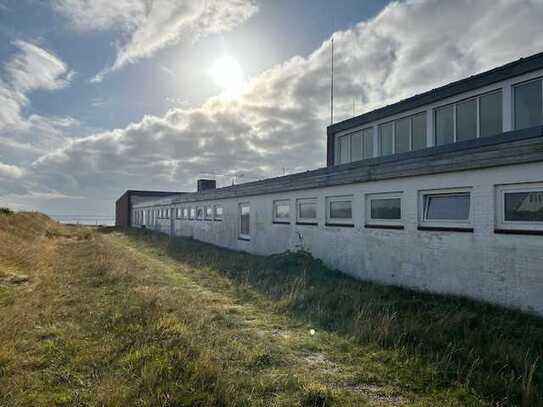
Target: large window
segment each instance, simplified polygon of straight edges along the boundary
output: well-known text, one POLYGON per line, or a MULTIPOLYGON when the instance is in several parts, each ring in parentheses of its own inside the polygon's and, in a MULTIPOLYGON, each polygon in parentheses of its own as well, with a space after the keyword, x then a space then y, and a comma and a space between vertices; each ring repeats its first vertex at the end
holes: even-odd
POLYGON ((305 198, 303 199, 298 199, 296 204, 297 208, 297 224, 312 224, 316 225, 318 223, 317 212, 317 198, 305 198))
POLYGON ((366 194, 366 227, 376 227, 399 229, 403 229, 402 216, 402 193, 385 193, 381 194, 366 194))
POLYGON ((273 223, 290 223, 290 200, 277 200, 273 202, 273 223))
POLYGON ((394 130, 393 123, 388 123, 379 126, 379 152, 381 156, 393 154, 393 132, 394 130))
POLYGON ((469 189, 452 189, 448 190, 424 191, 420 193, 421 227, 438 228, 447 228, 462 229, 472 231, 471 212, 471 194, 469 189))
POLYGON ((537 80, 518 85, 514 87, 514 118, 515 129, 521 129, 541 125, 543 122, 543 100, 542 79, 537 80))
POLYGON ((497 186, 497 228, 505 230, 528 231, 543 231, 543 183, 533 183, 529 184, 497 186))
POLYGON ((352 196, 340 196, 338 197, 330 197, 326 199, 326 223, 331 226, 335 225, 348 226, 353 226, 352 196))
POLYGON ((217 221, 222 221, 223 219, 223 207, 220 205, 215 205, 214 208, 214 220, 217 221))
POLYGON ((186 207, 182 209, 182 218, 185 219, 189 219, 189 208, 186 208, 186 207))
POLYGON ((189 214, 189 219, 194 220, 196 219, 196 208, 192 207, 189 210, 190 216, 189 214))
POLYGON ((492 136, 501 133, 503 129, 502 91, 498 90, 453 104, 435 109, 435 141, 436 145, 442 145, 482 137, 492 136))
POLYGON ((381 155, 387 155, 401 153, 425 148, 427 144, 426 139, 426 113, 425 112, 399 119, 389 123, 379 126, 379 138, 380 148, 379 150, 381 155))
POLYGON ((213 220, 213 207, 211 206, 206 206, 205 209, 205 220, 213 220))
POLYGON ((204 207, 197 207, 196 210, 196 219, 199 220, 203 220, 204 218, 204 207))
POLYGON ((248 203, 242 203, 239 205, 240 221, 240 229, 239 238, 245 240, 250 239, 250 207, 248 203))
POLYGON ((371 127, 343 135, 338 137, 338 141, 336 145, 337 152, 336 155, 336 163, 341 164, 373 157, 373 128, 371 127))

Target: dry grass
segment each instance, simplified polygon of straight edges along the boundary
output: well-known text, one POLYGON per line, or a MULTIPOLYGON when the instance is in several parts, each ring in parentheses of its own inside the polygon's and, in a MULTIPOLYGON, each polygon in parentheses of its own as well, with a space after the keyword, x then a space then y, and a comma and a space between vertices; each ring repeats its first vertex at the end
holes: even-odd
POLYGON ((41 214, 0 214, 0 406, 236 406, 493 405, 537 405, 541 400, 542 373, 537 356, 542 352, 543 324, 540 319, 458 299, 423 295, 404 290, 361 283, 327 269, 306 255, 287 255, 264 258, 222 250, 188 240, 171 241, 161 236, 138 232, 104 234, 87 228, 61 226, 41 214), (316 335, 309 335, 309 328, 316 328, 316 335))

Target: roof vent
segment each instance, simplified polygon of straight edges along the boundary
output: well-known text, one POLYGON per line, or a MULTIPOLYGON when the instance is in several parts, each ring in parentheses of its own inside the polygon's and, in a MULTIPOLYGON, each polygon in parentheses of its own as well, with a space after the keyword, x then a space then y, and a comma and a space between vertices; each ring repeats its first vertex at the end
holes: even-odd
POLYGON ((216 189, 216 180, 206 179, 198 179, 197 182, 197 190, 198 192, 202 192, 208 190, 216 189))

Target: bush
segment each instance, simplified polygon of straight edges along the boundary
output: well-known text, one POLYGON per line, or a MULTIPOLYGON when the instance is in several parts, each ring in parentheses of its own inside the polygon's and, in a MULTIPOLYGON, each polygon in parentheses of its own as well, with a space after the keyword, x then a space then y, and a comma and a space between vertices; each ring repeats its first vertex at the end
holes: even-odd
POLYGON ((0 215, 12 215, 13 213, 13 211, 11 209, 2 207, 1 209, 0 207, 0 215))

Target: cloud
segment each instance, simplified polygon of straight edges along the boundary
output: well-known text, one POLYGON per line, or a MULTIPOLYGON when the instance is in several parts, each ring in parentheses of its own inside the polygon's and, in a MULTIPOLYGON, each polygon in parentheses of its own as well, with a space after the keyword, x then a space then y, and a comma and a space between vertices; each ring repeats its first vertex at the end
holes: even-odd
POLYGON ((32 123, 24 115, 23 110, 29 103, 28 95, 32 92, 39 89, 48 90, 56 90, 67 86, 75 74, 57 57, 49 51, 29 42, 19 40, 12 43, 19 51, 4 65, 0 83, 0 130, 28 128, 32 123))
POLYGON ((23 176, 24 174, 24 170, 14 165, 5 164, 1 162, 0 163, 0 178, 4 177, 7 178, 19 178, 23 176))
MULTIPOLYGON (((163 116, 147 116, 127 127, 98 133, 72 141, 35 161, 31 169, 33 183, 63 194, 112 199, 128 188, 149 189, 194 190, 195 180, 201 173, 227 174, 218 180, 224 186, 237 174, 259 177, 280 175, 284 168, 299 171, 324 165, 326 126, 329 120, 330 47, 327 41, 306 57, 297 56, 258 75, 248 83, 245 93, 235 100, 217 96, 194 108, 181 107, 173 108, 163 116)), ((351 29, 335 33, 336 111, 338 120, 352 115, 352 100, 357 99, 358 114, 414 94, 539 51, 543 48, 543 38, 539 34, 543 13, 543 0, 510 1, 504 0, 471 1, 467 0, 418 0, 392 3, 373 19, 359 24, 351 29)))
POLYGON ((120 30, 128 38, 118 47, 115 59, 112 65, 107 67, 93 78, 92 82, 100 82, 108 73, 118 70, 131 63, 151 56, 161 49, 175 44, 184 39, 193 41, 210 33, 222 32, 230 30, 248 19, 257 9, 252 0, 183 0, 122 0, 118 1, 102 0, 55 0, 53 7, 71 21, 73 27, 82 31, 93 30, 120 30))

